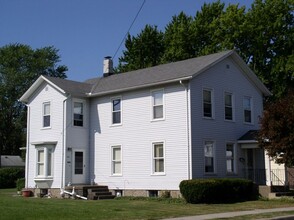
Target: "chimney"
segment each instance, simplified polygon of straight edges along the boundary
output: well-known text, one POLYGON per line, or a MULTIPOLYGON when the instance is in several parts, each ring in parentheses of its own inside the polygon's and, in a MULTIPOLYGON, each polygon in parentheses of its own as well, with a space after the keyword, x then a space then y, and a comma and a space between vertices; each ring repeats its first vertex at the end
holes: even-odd
POLYGON ((113 66, 113 62, 111 56, 106 56, 105 58, 104 56, 103 69, 103 76, 106 77, 107 77, 113 74, 114 73, 113 66))

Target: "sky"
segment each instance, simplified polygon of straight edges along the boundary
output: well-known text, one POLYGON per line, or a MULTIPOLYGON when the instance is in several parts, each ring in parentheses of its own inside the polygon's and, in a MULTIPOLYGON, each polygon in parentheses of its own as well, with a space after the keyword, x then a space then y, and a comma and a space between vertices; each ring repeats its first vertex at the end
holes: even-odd
MULTIPOLYGON (((87 79, 102 76, 103 72, 103 60, 105 56, 113 56, 119 47, 144 0, 0 0, 0 47, 10 44, 15 43, 25 44, 30 46, 34 49, 49 46, 53 46, 58 49, 61 60, 60 64, 68 66, 67 76, 69 80, 84 81, 87 79)), ((178 15, 182 10, 186 15, 195 16, 196 12, 200 10, 204 2, 210 3, 216 0, 146 0, 144 5, 133 25, 130 30, 130 34, 136 37, 147 24, 152 25, 156 25, 160 30, 164 30, 166 25, 171 21, 173 15, 178 15)), ((222 0, 227 4, 238 4, 249 9, 254 0, 222 0)), ((114 66, 118 65, 118 60, 125 48, 123 43, 116 56, 113 58, 114 66)))

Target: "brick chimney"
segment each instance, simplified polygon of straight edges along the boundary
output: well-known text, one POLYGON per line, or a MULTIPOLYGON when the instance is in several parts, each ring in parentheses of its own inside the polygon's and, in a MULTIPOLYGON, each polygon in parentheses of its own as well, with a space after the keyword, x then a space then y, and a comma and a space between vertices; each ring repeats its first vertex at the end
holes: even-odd
POLYGON ((110 56, 106 56, 105 58, 104 56, 103 69, 103 77, 107 77, 111 75, 113 75, 114 71, 113 68, 113 64, 112 57, 110 56))

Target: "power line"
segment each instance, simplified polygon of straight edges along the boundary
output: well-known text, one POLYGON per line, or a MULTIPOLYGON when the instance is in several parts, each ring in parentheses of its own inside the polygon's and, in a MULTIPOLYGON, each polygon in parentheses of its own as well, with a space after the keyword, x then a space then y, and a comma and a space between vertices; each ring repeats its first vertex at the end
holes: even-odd
POLYGON ((137 13, 131 24, 122 40, 117 49, 114 55, 113 56, 114 59, 117 54, 120 48, 127 36, 130 31, 130 30, 135 22, 144 5, 146 1, 147 0, 144 0, 142 3, 142 4, 137 13))

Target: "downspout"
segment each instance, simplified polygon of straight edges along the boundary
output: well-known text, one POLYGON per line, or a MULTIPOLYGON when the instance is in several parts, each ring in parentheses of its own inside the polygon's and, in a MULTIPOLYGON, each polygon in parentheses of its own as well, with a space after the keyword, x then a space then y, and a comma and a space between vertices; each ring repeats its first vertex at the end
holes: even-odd
POLYGON ((187 173, 188 179, 191 179, 191 167, 190 160, 191 162, 190 145, 190 129, 189 106, 189 102, 188 91, 189 83, 186 87, 182 81, 181 79, 179 82, 185 89, 186 103, 186 119, 187 133, 186 131, 187 137, 187 150, 188 158, 187 163, 188 171, 187 173))
POLYGON ((27 109, 27 135, 26 152, 26 159, 25 176, 25 182, 26 180, 25 187, 27 188, 29 187, 28 184, 29 166, 29 153, 30 145, 29 147, 30 140, 29 142, 30 138, 30 105, 29 107, 26 103, 27 109))
POLYGON ((72 95, 68 95, 63 101, 63 117, 62 134, 62 163, 61 184, 61 188, 64 189, 65 185, 65 172, 66 164, 65 166, 66 156, 66 123, 65 106, 66 102, 71 96, 72 95))

